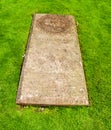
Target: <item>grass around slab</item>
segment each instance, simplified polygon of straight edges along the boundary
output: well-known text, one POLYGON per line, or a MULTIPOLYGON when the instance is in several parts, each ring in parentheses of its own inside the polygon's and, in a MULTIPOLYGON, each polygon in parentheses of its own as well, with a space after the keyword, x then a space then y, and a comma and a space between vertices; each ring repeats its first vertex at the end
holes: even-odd
POLYGON ((111 128, 111 34, 111 1, 109 0, 59 0, 6 0, 1 0, 0 3, 1 10, 0 19, 0 130, 110 130, 111 128), (90 107, 82 107, 78 106, 72 107, 46 107, 42 113, 38 111, 39 107, 35 107, 29 106, 22 108, 15 104, 16 96, 16 92, 18 88, 18 84, 19 80, 20 70, 27 41, 31 23, 33 13, 40 13, 63 14, 69 14, 74 15, 76 20, 78 23, 78 32, 79 38, 83 61, 85 72, 90 103, 90 107))

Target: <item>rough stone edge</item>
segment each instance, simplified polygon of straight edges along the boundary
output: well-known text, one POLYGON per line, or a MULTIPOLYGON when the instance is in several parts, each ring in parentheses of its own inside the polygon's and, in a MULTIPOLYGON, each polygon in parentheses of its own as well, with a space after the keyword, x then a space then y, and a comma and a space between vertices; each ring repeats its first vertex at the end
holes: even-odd
POLYGON ((30 42, 33 30, 33 26, 36 14, 35 13, 32 17, 32 21, 29 32, 28 37, 28 38, 25 50, 25 56, 23 57, 23 61, 21 67, 21 71, 19 81, 18 90, 17 91, 16 104, 22 104, 21 100, 20 102, 21 91, 22 87, 22 83, 24 76, 24 69, 27 59, 29 49, 30 45, 30 42))
POLYGON ((87 95, 87 100, 88 104, 86 104, 86 106, 90 106, 89 96, 88 92, 88 88, 87 85, 88 87, 86 80, 86 74, 85 73, 83 61, 81 48, 80 45, 80 43, 78 35, 78 30, 77 26, 78 26, 74 16, 70 15, 74 18, 75 23, 76 27, 75 25, 75 30, 78 44, 80 53, 80 56, 82 64, 82 69, 84 77, 85 87, 85 88, 87 95))

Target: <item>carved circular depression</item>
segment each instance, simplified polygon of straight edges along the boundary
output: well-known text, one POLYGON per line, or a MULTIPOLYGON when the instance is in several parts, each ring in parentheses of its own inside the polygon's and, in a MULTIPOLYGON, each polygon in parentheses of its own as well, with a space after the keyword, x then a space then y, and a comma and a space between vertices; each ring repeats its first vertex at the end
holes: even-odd
POLYGON ((52 15, 47 15, 43 16, 39 19, 38 24, 41 29, 47 31, 45 32, 58 33, 63 32, 67 30, 68 29, 70 25, 70 21, 69 20, 66 16, 52 15))

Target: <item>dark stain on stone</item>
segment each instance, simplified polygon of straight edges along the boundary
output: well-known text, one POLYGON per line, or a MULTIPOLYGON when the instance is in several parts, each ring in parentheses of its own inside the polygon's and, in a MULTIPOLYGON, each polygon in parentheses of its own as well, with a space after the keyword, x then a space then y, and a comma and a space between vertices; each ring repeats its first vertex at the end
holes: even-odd
POLYGON ((69 19, 65 16, 61 15, 62 16, 58 15, 46 15, 44 16, 43 16, 38 20, 36 25, 38 26, 43 30, 47 32, 54 33, 59 33, 64 32, 69 28, 71 23, 69 19))

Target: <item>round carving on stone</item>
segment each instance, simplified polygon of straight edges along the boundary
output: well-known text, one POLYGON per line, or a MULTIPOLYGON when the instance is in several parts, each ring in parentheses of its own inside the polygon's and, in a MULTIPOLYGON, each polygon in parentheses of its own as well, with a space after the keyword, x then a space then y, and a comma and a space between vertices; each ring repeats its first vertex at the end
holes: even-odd
POLYGON ((37 23, 38 23, 39 27, 43 30, 47 32, 54 33, 60 33, 65 31, 70 27, 70 23, 69 19, 65 16, 55 15, 47 15, 43 16, 39 19, 37 23))

